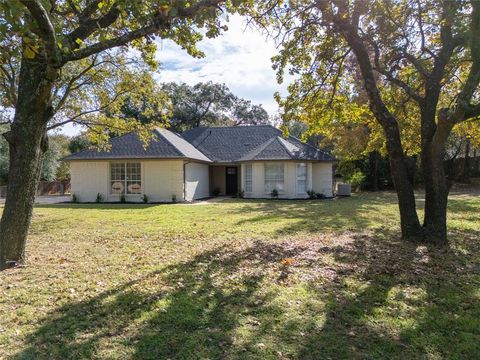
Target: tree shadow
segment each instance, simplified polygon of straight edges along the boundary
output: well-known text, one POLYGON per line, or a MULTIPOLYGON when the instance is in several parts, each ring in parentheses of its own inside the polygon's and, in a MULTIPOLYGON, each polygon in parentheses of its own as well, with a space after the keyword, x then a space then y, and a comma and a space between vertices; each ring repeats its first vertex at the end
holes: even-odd
MULTIPOLYGON (((241 226, 245 224, 255 224, 259 226, 263 223, 274 222, 279 220, 291 222, 277 230, 276 235, 279 236, 296 234, 300 232, 312 233, 316 233, 324 231, 341 231, 363 229, 371 227, 375 224, 376 218, 372 216, 372 212, 379 211, 380 208, 385 205, 385 195, 368 194, 368 201, 359 197, 339 198, 328 200, 317 201, 313 200, 295 201, 267 201, 248 204, 236 210, 236 214, 246 214, 253 213, 257 215, 238 221, 236 225, 241 226), (348 202, 348 206, 344 205, 348 202)), ((396 219, 392 219, 392 223, 396 223, 396 219)))
POLYGON ((401 242, 392 232, 383 229, 376 232, 340 235, 333 239, 287 240, 273 244, 259 241, 233 250, 228 245, 204 252, 189 261, 165 267, 85 301, 67 303, 40 321, 37 328, 26 340, 26 348, 16 355, 15 359, 38 358, 68 359, 114 357, 144 359, 192 359, 299 358, 303 359, 354 358, 419 358, 435 355, 442 357, 467 357, 480 354, 479 341, 479 269, 478 264, 479 252, 474 241, 464 243, 468 253, 401 242), (456 344, 451 343, 454 333, 456 344))

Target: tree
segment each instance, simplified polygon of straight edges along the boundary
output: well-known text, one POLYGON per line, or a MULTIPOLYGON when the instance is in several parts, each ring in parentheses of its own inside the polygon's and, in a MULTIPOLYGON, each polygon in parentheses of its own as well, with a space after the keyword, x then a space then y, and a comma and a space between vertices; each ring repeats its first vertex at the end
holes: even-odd
MULTIPOLYGON (((403 238, 442 244, 447 242, 446 214, 447 210, 448 184, 443 163, 447 140, 454 127, 461 123, 478 120, 480 113, 478 86, 480 74, 480 1, 447 1, 397 0, 375 1, 298 1, 286 3, 272 0, 259 3, 253 16, 260 25, 275 28, 281 48, 280 54, 274 59, 280 81, 286 69, 300 78, 289 87, 290 96, 282 103, 286 118, 295 113, 329 114, 332 108, 350 112, 353 119, 363 111, 358 103, 350 103, 348 95, 356 91, 349 80, 360 75, 368 102, 368 111, 375 120, 375 125, 382 129, 390 162, 391 172, 398 198, 403 238), (420 136, 420 151, 425 187, 425 215, 422 227, 417 214, 414 193, 405 146, 408 140, 403 125, 418 129, 420 136), (409 120, 404 122, 399 119, 404 115, 396 113, 405 106, 409 107, 409 120), (354 61, 349 64, 350 54, 354 61)), ((333 123, 336 117, 330 117, 333 123)))
POLYGON ((88 148, 91 145, 86 134, 81 134, 71 138, 68 147, 69 152, 73 154, 74 153, 81 151, 88 148))
POLYGON ((51 181, 69 178, 69 165, 61 160, 61 159, 70 153, 68 149, 69 143, 69 138, 64 135, 57 134, 49 137, 49 147, 43 156, 41 173, 40 177, 42 180, 51 181))
MULTIPOLYGON (((10 169, 6 202, 0 224, 0 270, 23 261, 26 237, 31 219, 34 196, 40 173, 42 156, 48 148, 47 130, 75 121, 88 127, 94 142, 102 143, 109 137, 112 131, 121 132, 133 130, 146 134, 147 128, 134 119, 102 116, 90 116, 111 105, 111 112, 118 114, 119 97, 145 96, 144 89, 153 88, 146 73, 128 61, 131 55, 128 44, 140 52, 143 63, 154 66, 155 36, 171 39, 184 48, 193 56, 203 56, 194 45, 202 39, 201 30, 209 37, 215 37, 226 29, 219 16, 222 12, 234 10, 236 5, 222 0, 173 1, 88 0, 51 1, 47 0, 13 0, 0 2, 0 89, 3 107, 15 109, 10 130, 4 136, 9 144, 10 169), (92 104, 99 105, 83 112, 84 106, 92 104), (91 86, 95 91, 91 93, 81 90, 91 86)), ((150 127, 163 125, 154 123, 150 127)))
MULTIPOLYGON (((61 158, 69 155, 68 146, 68 138, 63 135, 54 135, 49 137, 49 147, 42 158, 40 175, 40 179, 48 181, 52 181, 58 179, 64 179, 69 177, 69 167, 67 163, 61 161, 61 158)), ((0 137, 0 183, 7 183, 9 170, 9 153, 8 142, 4 139, 0 137)), ((0 131, 6 132, 9 129, 4 129, 0 131)))
POLYGON ((184 83, 172 83, 163 84, 162 89, 170 98, 172 102, 173 114, 171 123, 174 130, 183 131, 196 127, 205 126, 228 126, 254 124, 264 124, 269 121, 268 114, 261 105, 252 104, 251 101, 240 98, 231 93, 226 85, 211 82, 201 83, 190 86, 184 83))

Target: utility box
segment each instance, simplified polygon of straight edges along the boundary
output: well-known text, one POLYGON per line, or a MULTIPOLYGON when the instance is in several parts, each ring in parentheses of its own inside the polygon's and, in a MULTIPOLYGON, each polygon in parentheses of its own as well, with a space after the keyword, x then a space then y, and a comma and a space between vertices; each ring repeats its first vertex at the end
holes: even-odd
POLYGON ((337 183, 337 188, 336 195, 339 196, 351 196, 351 186, 350 184, 340 183, 338 185, 337 183))

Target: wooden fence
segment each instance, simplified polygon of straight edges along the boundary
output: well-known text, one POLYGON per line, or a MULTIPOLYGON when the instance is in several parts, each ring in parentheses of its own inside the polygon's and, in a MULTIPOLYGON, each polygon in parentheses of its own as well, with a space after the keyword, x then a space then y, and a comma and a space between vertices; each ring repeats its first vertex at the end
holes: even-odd
MULTIPOLYGON (((60 180, 51 182, 45 181, 40 181, 39 185, 37 189, 37 196, 50 195, 62 195, 69 194, 71 189, 70 180, 60 180)), ((7 187, 6 185, 4 186, 0 186, 0 197, 2 198, 6 197, 7 187)))

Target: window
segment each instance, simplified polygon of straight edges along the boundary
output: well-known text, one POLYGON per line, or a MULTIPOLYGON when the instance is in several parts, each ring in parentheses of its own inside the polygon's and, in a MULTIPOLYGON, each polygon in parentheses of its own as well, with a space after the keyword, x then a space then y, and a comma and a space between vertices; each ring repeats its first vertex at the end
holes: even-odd
POLYGON ((111 194, 140 194, 142 190, 141 181, 141 163, 111 163, 111 194))
POLYGON ((307 165, 304 163, 298 163, 297 166, 297 172, 296 170, 297 178, 297 193, 300 194, 306 193, 307 189, 306 187, 307 185, 307 165))
POLYGON ((271 164, 265 164, 265 191, 269 194, 274 188, 280 192, 284 191, 284 163, 273 163, 271 164))
POLYGON ((244 187, 245 192, 252 192, 252 164, 246 164, 245 167, 245 189, 244 187))

